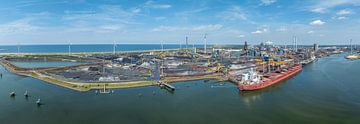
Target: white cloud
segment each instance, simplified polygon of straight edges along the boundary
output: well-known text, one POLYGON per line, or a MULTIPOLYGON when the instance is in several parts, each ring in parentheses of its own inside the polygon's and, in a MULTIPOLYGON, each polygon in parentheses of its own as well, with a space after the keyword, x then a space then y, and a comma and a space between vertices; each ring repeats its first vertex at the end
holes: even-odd
POLYGON ((157 32, 168 31, 176 31, 185 30, 189 30, 189 29, 184 27, 170 26, 164 26, 162 25, 158 27, 152 29, 151 31, 157 32))
POLYGON ((348 9, 342 9, 344 10, 340 10, 335 14, 340 15, 346 15, 354 13, 350 10, 348 9))
POLYGON ((243 10, 238 6, 234 6, 230 8, 220 13, 219 13, 218 17, 219 17, 224 20, 228 20, 232 21, 239 20, 246 20, 248 19, 244 10, 243 10))
POLYGON ((343 16, 337 17, 338 20, 344 20, 348 18, 344 16, 343 16))
POLYGON ((268 30, 269 29, 265 28, 264 27, 263 32, 268 32, 268 30))
POLYGON ((270 5, 276 2, 278 0, 260 0, 262 6, 263 5, 265 6, 270 5))
POLYGON ((8 34, 13 33, 18 33, 34 31, 40 29, 40 28, 31 24, 31 22, 34 20, 31 18, 23 18, 25 19, 15 20, 15 21, 4 24, 1 24, 0 27, 0 33, 8 34))
POLYGON ((315 20, 311 22, 310 21, 310 25, 322 25, 326 23, 320 20, 315 20))
POLYGON ((313 32, 315 31, 309 31, 306 33, 311 34, 315 33, 313 32))
POLYGON ((219 30, 224 26, 219 24, 213 24, 215 25, 209 24, 211 25, 202 25, 187 27, 171 26, 160 26, 152 29, 152 31, 156 32, 167 31, 214 31, 219 30))
POLYGON ((23 1, 15 2, 15 6, 13 7, 18 8, 20 8, 33 6, 37 6, 42 5, 40 6, 49 5, 63 4, 67 4, 69 2, 67 1, 43 1, 35 0, 32 0, 28 1, 23 1))
POLYGON ((328 12, 329 9, 334 8, 341 5, 355 5, 355 6, 360 4, 360 0, 322 0, 315 2, 315 4, 311 6, 308 7, 309 11, 317 13, 324 13, 328 12))
POLYGON ((187 10, 178 12, 177 11, 174 15, 181 20, 178 21, 188 21, 193 18, 197 18, 199 17, 194 15, 198 15, 196 14, 200 13, 208 9, 209 8, 200 7, 195 9, 189 10, 187 10))
POLYGON ((132 8, 131 11, 133 13, 140 13, 141 11, 141 9, 139 8, 132 8))
POLYGON ((153 1, 149 0, 151 1, 147 1, 144 6, 144 7, 148 8, 159 9, 165 9, 173 7, 172 6, 168 4, 158 4, 153 1))
POLYGON ((244 35, 239 35, 236 37, 240 38, 244 38, 246 36, 244 35))
POLYGON ((283 26, 279 28, 278 27, 277 31, 282 32, 283 32, 288 30, 287 27, 283 26))
POLYGON ((261 29, 251 32, 253 34, 260 34, 268 32, 268 29, 266 28, 262 28, 264 29, 261 29))
POLYGON ((326 11, 326 9, 324 8, 315 8, 310 10, 311 12, 320 13, 325 13, 326 11))
POLYGON ((257 30, 250 33, 255 34, 259 34, 263 33, 263 31, 257 30))
POLYGON ((345 16, 332 16, 334 17, 330 17, 334 20, 345 20, 349 18, 345 16))
POLYGON ((108 24, 110 25, 103 24, 105 25, 93 26, 85 26, 73 27, 69 27, 64 29, 63 28, 64 32, 71 33, 80 33, 78 34, 85 33, 98 33, 102 35, 114 33, 125 32, 124 25, 120 24, 108 24))
POLYGON ((161 16, 159 17, 155 17, 155 20, 159 20, 157 21, 161 20, 165 20, 167 18, 162 16, 161 16))
POLYGON ((123 25, 103 25, 99 27, 95 30, 95 31, 99 33, 114 33, 112 32, 120 31, 123 27, 123 25))
POLYGON ((193 27, 193 30, 198 31, 198 30, 203 31, 203 30, 208 31, 212 31, 221 29, 223 26, 224 25, 216 24, 214 25, 202 25, 195 27, 193 27))
POLYGON ((137 16, 138 16, 141 11, 141 10, 136 8, 124 9, 120 6, 112 5, 102 5, 97 8, 99 10, 95 11, 65 11, 66 14, 61 17, 62 21, 66 24, 68 24, 75 27, 95 27, 104 25, 125 24, 138 24, 138 22, 133 18, 137 16))

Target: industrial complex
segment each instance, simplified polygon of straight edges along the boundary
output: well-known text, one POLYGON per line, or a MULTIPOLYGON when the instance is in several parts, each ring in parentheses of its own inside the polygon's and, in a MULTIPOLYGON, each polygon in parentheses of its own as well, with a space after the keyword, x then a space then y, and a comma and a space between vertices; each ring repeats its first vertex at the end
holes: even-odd
POLYGON ((353 51, 353 48, 343 47, 319 47, 316 43, 312 46, 298 46, 295 39, 293 45, 275 45, 271 42, 267 42, 256 45, 250 45, 246 42, 242 45, 228 47, 223 46, 207 45, 206 41, 203 47, 199 47, 189 46, 186 36, 186 43, 184 48, 174 49, 164 49, 162 44, 160 50, 117 52, 114 44, 113 52, 103 52, 71 53, 71 48, 69 44, 69 53, 46 53, 42 54, 22 53, 5 54, 1 56, 0 63, 8 70, 16 74, 33 77, 47 82, 75 90, 80 91, 86 91, 94 89, 106 91, 106 89, 117 88, 124 88, 155 85, 165 86, 171 89, 176 89, 168 83, 183 81, 204 79, 209 80, 230 81, 239 87, 240 90, 255 90, 265 88, 300 73, 302 66, 317 60, 319 58, 345 51, 353 51), (23 67, 16 64, 16 62, 50 62, 73 62, 78 64, 68 66, 46 67, 23 67))

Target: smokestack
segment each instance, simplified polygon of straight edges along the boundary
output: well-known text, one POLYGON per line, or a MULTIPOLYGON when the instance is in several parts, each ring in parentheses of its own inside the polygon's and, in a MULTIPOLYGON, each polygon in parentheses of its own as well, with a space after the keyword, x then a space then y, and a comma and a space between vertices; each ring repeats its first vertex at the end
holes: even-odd
POLYGON ((247 51, 248 50, 248 46, 247 41, 245 41, 244 46, 244 50, 247 51))

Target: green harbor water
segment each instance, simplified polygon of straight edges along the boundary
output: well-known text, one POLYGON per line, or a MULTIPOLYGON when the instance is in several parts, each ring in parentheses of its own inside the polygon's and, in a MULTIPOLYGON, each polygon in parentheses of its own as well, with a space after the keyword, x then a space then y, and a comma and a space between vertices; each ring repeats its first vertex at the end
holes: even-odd
POLYGON ((0 124, 7 124, 97 124, 101 123, 106 124, 164 124, 162 123, 181 124, 195 123, 202 124, 237 124, 241 123, 272 124, 284 123, 299 124, 309 123, 324 124, 360 124, 360 61, 349 61, 344 59, 344 54, 340 54, 320 59, 316 62, 308 65, 304 67, 302 72, 290 79, 281 83, 263 90, 251 92, 240 92, 234 84, 227 82, 221 83, 213 81, 205 82, 203 80, 186 82, 182 82, 174 84, 177 89, 172 93, 155 86, 114 90, 114 94, 96 94, 95 91, 83 92, 77 92, 28 77, 19 76, 8 72, 1 66, 0 71, 4 76, 0 80, 0 124), (39 107, 35 103, 38 98, 45 104, 39 107), (13 91, 17 93, 16 98, 10 98, 9 93, 13 91), (23 94, 27 90, 31 97, 26 100, 23 94))

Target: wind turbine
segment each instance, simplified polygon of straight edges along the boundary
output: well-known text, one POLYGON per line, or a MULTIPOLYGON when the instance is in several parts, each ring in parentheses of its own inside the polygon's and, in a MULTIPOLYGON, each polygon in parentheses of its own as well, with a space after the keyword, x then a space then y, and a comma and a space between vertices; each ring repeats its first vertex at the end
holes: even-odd
POLYGON ((161 50, 163 53, 164 50, 163 41, 161 41, 161 50))
POLYGON ((71 53, 71 43, 69 39, 68 44, 68 54, 70 57, 71 53))
POLYGON ((353 47, 352 43, 352 39, 350 39, 350 47, 351 51, 350 54, 353 54, 353 50, 352 45, 353 47))
POLYGON ((113 44, 113 53, 115 56, 116 52, 116 41, 114 39, 113 44))
POLYGON ((17 53, 19 56, 20 52, 20 43, 18 41, 17 46, 17 53))

